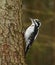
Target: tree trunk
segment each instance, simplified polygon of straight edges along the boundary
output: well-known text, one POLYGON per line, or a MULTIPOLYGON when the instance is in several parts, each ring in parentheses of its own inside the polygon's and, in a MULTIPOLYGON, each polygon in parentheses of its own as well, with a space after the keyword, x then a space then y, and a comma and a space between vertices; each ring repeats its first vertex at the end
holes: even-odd
POLYGON ((26 65, 24 55, 25 55, 24 52, 24 38, 22 34, 22 24, 21 20, 22 12, 22 0, 0 0, 0 65, 26 65))

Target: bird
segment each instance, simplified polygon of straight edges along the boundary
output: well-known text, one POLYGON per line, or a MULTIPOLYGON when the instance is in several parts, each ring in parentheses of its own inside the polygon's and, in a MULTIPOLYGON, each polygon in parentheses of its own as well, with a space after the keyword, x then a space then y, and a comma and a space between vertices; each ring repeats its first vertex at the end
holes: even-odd
POLYGON ((25 51, 25 55, 27 53, 29 49, 32 45, 34 40, 37 38, 39 31, 39 29, 41 25, 41 23, 39 19, 35 19, 31 18, 30 19, 32 23, 26 30, 24 34, 25 42, 26 42, 25 51))

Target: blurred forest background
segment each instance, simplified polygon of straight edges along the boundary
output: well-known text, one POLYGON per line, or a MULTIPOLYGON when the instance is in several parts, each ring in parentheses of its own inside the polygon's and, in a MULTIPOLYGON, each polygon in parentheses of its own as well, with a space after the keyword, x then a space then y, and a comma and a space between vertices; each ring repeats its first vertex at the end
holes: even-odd
POLYGON ((40 19, 40 20, 42 24, 40 28, 39 34, 37 38, 30 49, 26 57, 27 57, 27 61, 28 65, 55 65, 55 0, 23 0, 23 18, 22 16, 23 20, 25 30, 31 23, 31 20, 30 22, 29 17, 34 18, 36 18, 40 19))

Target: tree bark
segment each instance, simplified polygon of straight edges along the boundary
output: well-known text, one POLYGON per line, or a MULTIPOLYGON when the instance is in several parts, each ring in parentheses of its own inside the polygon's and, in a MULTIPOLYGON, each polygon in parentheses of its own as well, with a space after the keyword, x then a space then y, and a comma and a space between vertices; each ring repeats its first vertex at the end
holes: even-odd
POLYGON ((22 0, 0 0, 0 65, 26 65, 24 55, 25 55, 24 52, 24 38, 22 34, 22 22, 21 21, 22 17, 21 19, 22 15, 22 0))

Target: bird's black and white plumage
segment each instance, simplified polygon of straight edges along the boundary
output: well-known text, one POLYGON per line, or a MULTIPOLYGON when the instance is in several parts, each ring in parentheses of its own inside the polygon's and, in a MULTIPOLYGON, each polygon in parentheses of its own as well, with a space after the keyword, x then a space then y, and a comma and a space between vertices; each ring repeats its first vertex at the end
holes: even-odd
POLYGON ((39 28, 41 25, 41 23, 39 19, 34 19, 30 18, 32 23, 26 30, 24 35, 26 44, 25 53, 27 53, 28 49, 29 49, 33 42, 36 38, 38 34, 39 30, 39 28))

